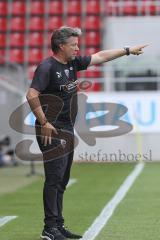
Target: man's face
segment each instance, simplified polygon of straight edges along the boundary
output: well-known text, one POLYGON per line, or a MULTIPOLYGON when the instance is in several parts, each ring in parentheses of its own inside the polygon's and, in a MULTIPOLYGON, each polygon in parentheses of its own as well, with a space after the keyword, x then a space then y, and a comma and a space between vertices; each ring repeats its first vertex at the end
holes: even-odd
POLYGON ((68 38, 68 39, 67 43, 63 44, 60 46, 62 51, 63 51, 64 55, 64 57, 68 60, 74 60, 79 50, 78 45, 78 37, 72 37, 68 38))

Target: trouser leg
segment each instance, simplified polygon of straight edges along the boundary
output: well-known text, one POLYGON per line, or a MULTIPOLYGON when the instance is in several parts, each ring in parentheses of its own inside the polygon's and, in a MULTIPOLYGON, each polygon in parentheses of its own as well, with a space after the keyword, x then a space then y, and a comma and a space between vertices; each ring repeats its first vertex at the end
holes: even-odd
POLYGON ((64 175, 57 193, 57 200, 58 214, 57 223, 58 225, 62 225, 64 224, 64 220, 62 212, 63 212, 63 198, 64 192, 66 189, 66 187, 69 181, 70 176, 70 172, 73 160, 73 156, 74 152, 70 152, 72 153, 68 154, 67 165, 65 170, 64 175))
POLYGON ((44 220, 45 226, 51 226, 56 225, 58 216, 59 214, 59 205, 61 201, 59 199, 59 190, 61 193, 61 184, 66 167, 67 163, 67 161, 66 157, 63 157, 63 158, 44 163, 45 175, 45 180, 43 193, 44 211, 45 216, 44 220))

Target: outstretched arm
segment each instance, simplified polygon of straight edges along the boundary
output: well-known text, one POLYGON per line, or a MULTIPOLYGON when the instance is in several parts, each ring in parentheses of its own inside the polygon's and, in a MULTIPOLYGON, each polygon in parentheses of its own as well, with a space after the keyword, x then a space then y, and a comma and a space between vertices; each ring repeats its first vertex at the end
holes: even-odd
MULTIPOLYGON (((96 53, 91 55, 91 61, 90 66, 92 65, 99 64, 110 61, 123 56, 126 55, 127 55, 127 53, 125 49, 114 49, 112 50, 106 50, 100 51, 96 53)), ((129 48, 129 50, 130 54, 137 55, 139 55, 143 53, 142 49, 149 45, 137 45, 139 46, 134 46, 129 48)))

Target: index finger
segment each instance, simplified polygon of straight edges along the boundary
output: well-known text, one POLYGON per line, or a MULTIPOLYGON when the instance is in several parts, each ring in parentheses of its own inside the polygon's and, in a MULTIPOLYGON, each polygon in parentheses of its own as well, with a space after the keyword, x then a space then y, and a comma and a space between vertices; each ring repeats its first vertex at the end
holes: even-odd
POLYGON ((142 45, 139 47, 144 48, 148 46, 150 45, 148 44, 144 44, 146 45, 142 45))

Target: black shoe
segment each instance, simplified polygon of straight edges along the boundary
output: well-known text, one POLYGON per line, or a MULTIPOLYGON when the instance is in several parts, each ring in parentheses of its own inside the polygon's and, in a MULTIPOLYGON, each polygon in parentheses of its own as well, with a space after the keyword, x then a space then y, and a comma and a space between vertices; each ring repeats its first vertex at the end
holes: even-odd
POLYGON ((50 228, 45 230, 45 228, 42 233, 41 238, 45 240, 66 240, 66 237, 63 235, 61 233, 57 228, 58 227, 54 227, 50 228))
POLYGON ((79 239, 83 237, 80 235, 75 234, 70 232, 70 231, 65 228, 65 226, 58 226, 58 228, 61 233, 62 235, 63 233, 63 236, 67 237, 65 238, 74 239, 79 239))

